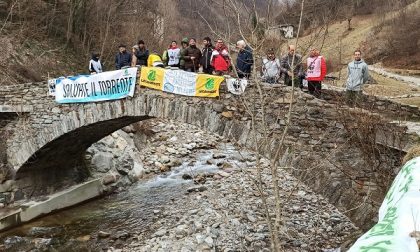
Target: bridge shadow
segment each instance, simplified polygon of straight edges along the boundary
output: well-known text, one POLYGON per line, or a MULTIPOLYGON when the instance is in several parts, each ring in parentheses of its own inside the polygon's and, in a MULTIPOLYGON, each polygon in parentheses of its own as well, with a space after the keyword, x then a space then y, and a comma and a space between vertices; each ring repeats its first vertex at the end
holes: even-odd
POLYGON ((82 182, 90 175, 86 165, 84 156, 87 149, 94 143, 116 131, 124 127, 133 123, 152 118, 148 116, 126 116, 118 118, 99 122, 81 127, 62 135, 45 145, 34 153, 17 171, 15 177, 19 186, 27 196, 36 196, 46 194, 71 185, 82 182))

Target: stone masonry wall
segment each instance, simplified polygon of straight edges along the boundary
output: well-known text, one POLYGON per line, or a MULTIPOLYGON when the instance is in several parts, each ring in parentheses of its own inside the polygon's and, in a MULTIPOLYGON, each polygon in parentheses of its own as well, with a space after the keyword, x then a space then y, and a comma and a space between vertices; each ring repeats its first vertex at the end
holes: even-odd
MULTIPOLYGON (((5 127, 11 137, 7 139, 9 164, 30 173, 31 168, 36 167, 40 169, 47 164, 61 165, 60 160, 68 160, 81 154, 93 143, 115 130, 131 123, 149 118, 166 118, 197 125, 206 130, 231 139, 241 146, 255 150, 256 144, 255 137, 259 138, 263 129, 260 96, 255 87, 250 87, 244 96, 238 97, 223 93, 219 99, 207 99, 178 96, 145 89, 137 88, 135 97, 121 100, 95 103, 63 105, 56 104, 52 97, 47 97, 47 83, 36 83, 28 85, 21 85, 0 92, 0 98, 6 104, 32 105, 34 112, 29 115, 23 115, 5 127), (255 114, 258 133, 251 131, 251 114, 255 114)), ((370 162, 362 145, 355 145, 352 141, 354 135, 360 134, 356 126, 342 120, 349 109, 344 106, 329 103, 298 91, 292 114, 292 122, 285 140, 286 147, 282 156, 292 168, 292 172, 315 190, 325 196, 340 209, 348 214, 356 224, 362 225, 373 221, 378 206, 374 199, 383 197, 383 188, 378 187, 376 173, 383 171, 390 174, 399 168, 400 152, 384 148, 383 154, 376 157, 385 159, 380 167, 369 167, 370 162)), ((275 139, 272 145, 263 150, 257 150, 268 156, 273 155, 276 146, 286 124, 286 117, 290 100, 290 87, 266 88, 263 95, 266 104, 264 113, 270 138, 275 139)), ((405 137, 404 130, 395 125, 389 125, 395 128, 394 132, 402 132, 393 136, 402 142, 405 137)))
MULTIPOLYGON (((361 102, 360 107, 364 108, 373 112, 380 113, 381 115, 385 115, 396 120, 408 120, 406 119, 415 120, 420 120, 420 109, 416 106, 403 104, 399 103, 383 98, 375 96, 368 95, 364 95, 364 98, 361 102)), ((340 103, 344 102, 345 98, 345 93, 343 92, 332 90, 323 90, 324 99, 331 103, 340 103)))

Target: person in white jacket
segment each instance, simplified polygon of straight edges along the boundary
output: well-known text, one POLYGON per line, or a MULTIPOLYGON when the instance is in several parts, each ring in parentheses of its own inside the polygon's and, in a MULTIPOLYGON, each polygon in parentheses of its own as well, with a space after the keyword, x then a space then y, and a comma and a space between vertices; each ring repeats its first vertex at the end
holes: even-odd
POLYGON ((100 61, 100 54, 98 53, 92 53, 92 57, 90 61, 89 62, 89 70, 90 74, 97 74, 103 72, 103 67, 101 62, 100 61))
POLYGON ((163 57, 163 61, 165 62, 167 66, 174 67, 179 67, 180 59, 181 56, 180 49, 177 45, 177 43, 176 41, 172 41, 170 46, 168 48, 164 53, 163 57))
POLYGON ((276 58, 275 54, 274 49, 270 49, 267 53, 267 57, 263 59, 262 70, 263 77, 263 81, 264 81, 270 84, 274 84, 277 83, 280 77, 281 67, 279 59, 276 58))

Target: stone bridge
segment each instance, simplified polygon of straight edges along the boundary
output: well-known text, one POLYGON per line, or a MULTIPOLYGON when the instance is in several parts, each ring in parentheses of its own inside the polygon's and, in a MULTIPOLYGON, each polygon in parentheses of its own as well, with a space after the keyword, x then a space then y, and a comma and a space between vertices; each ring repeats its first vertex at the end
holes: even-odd
MULTIPOLYGON (((251 131, 251 114, 255 113, 256 122, 260 123, 262 117, 258 94, 252 86, 242 98, 223 93, 219 99, 208 99, 178 96, 137 87, 134 97, 120 100, 81 104, 57 104, 52 97, 47 96, 47 84, 43 82, 4 87, 0 93, 2 130, 2 159, 4 166, 9 167, 21 187, 35 186, 40 190, 51 185, 64 186, 62 178, 70 177, 76 182, 82 182, 88 175, 84 166, 84 153, 89 146, 118 129, 136 122, 152 118, 164 118, 197 125, 203 129, 230 138, 243 147, 256 150, 255 138, 261 133, 251 131), (242 99, 246 100, 249 106, 245 107, 242 99)), ((332 203, 343 210, 350 209, 360 203, 365 206, 352 211, 349 215, 358 215, 361 223, 373 216, 360 213, 373 209, 372 202, 363 202, 363 196, 356 195, 367 190, 364 185, 372 185, 372 171, 366 168, 367 164, 363 157, 363 151, 348 142, 350 132, 355 127, 343 124, 343 110, 350 115, 352 110, 340 105, 337 96, 326 94, 330 101, 320 100, 298 91, 292 116, 292 122, 285 142, 287 147, 284 151, 290 154, 292 164, 299 167, 295 174, 312 186, 314 190, 329 198, 332 203), (306 165, 323 161, 332 159, 315 176, 306 165), (352 153, 345 153, 349 149, 354 149, 352 153), (351 169, 350 175, 344 170, 351 169), (354 183, 355 179, 364 183, 354 183)), ((270 156, 286 124, 285 119, 290 100, 290 88, 285 87, 277 88, 268 87, 264 89, 265 109, 265 120, 271 136, 274 141, 262 151, 270 156)), ((404 128, 391 124, 386 124, 376 134, 384 146, 399 150, 407 149, 412 143, 404 128)), ((419 116, 417 108, 396 106, 395 114, 401 113, 401 109, 408 115, 419 116)), ((389 113, 389 105, 380 104, 372 110, 380 110, 382 106, 389 113)), ((400 166, 394 162, 400 158, 398 150, 392 167, 400 166)))

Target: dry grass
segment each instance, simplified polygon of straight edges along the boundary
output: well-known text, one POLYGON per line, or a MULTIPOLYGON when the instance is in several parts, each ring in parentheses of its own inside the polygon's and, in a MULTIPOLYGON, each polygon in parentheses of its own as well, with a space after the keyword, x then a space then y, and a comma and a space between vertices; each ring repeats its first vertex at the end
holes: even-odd
MULTIPOLYGON (((344 87, 347 75, 346 66, 349 62, 353 60, 353 53, 355 49, 359 48, 363 50, 368 47, 369 40, 372 36, 373 28, 382 21, 379 16, 370 15, 354 17, 351 25, 353 29, 349 31, 347 26, 347 22, 335 23, 330 25, 323 45, 323 36, 316 37, 317 31, 302 38, 300 44, 300 51, 305 51, 302 49, 314 46, 321 48, 322 45, 322 53, 330 63, 336 66, 332 69, 328 69, 334 71, 333 75, 341 78, 335 85, 340 87, 344 87)), ((370 73, 377 83, 366 86, 364 91, 370 95, 385 97, 395 97, 407 95, 420 94, 420 88, 416 88, 409 84, 379 75, 371 71, 370 73)), ((420 106, 420 97, 412 97, 410 98, 402 98, 393 99, 391 100, 405 104, 420 106)), ((401 74, 412 75, 420 74, 420 72, 401 69, 391 69, 391 71, 401 74)), ((386 15, 385 19, 391 18, 396 13, 390 13, 386 15)), ((408 8, 413 8, 411 4, 408 8)))
POLYGON ((413 97, 409 98, 404 98, 396 99, 392 99, 392 101, 397 102, 403 104, 409 105, 413 105, 419 107, 420 107, 420 97, 413 97))
POLYGON ((404 157, 403 160, 403 164, 407 163, 410 160, 419 156, 420 156, 420 146, 416 146, 412 148, 411 148, 404 157))
POLYGON ((351 61, 355 49, 363 48, 363 43, 367 38, 375 22, 375 17, 371 14, 366 16, 361 16, 355 17, 352 21, 352 29, 350 32, 347 28, 347 22, 343 22, 331 24, 328 28, 328 32, 325 38, 324 44, 323 45, 324 36, 322 36, 317 32, 311 34, 302 38, 300 44, 300 48, 307 48, 313 46, 320 48, 322 47, 322 53, 326 58, 344 66, 347 62, 351 61), (341 62, 339 61, 340 57, 340 50, 341 52, 341 62), (318 38, 314 37, 318 34, 318 38), (341 45, 339 44, 341 39, 341 45))
POLYGON ((370 75, 379 83, 377 84, 368 85, 364 90, 366 92, 371 95, 391 97, 406 95, 420 94, 420 88, 416 88, 409 84, 389 78, 380 75, 374 72, 370 71, 370 75))

